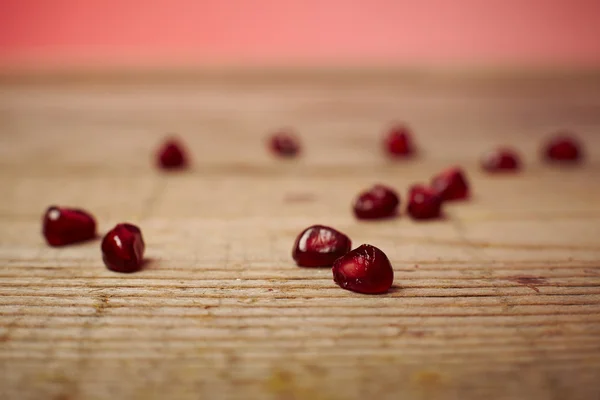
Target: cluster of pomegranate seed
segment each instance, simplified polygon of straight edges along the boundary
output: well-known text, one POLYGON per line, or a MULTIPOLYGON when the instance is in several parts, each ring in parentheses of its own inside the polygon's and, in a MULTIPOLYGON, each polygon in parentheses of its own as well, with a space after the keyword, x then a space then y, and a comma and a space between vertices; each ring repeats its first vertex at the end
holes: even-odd
MULTIPOLYGON (((63 246, 90 240, 96 238, 96 221, 90 213, 79 209, 63 207, 51 206, 46 211, 43 217, 42 232, 48 244, 52 246, 63 246)), ((108 269, 118 272, 135 272, 141 267, 145 247, 140 228, 131 224, 119 224, 104 236, 101 247, 104 262, 108 269)))
MULTIPOLYGON (((350 238, 336 229, 321 225, 312 225, 298 235, 291 254, 299 267, 332 267, 334 282, 342 288, 360 293, 371 294, 386 293, 393 284, 394 274, 390 261, 381 250, 365 243, 352 251, 350 238)), ((438 218, 442 215, 442 204, 447 201, 461 200, 469 197, 469 185, 464 171, 458 167, 451 167, 432 177, 430 186, 414 185, 409 189, 406 211, 413 219, 420 220, 438 218)), ((52 206, 46 210, 43 219, 43 235, 50 246, 64 246, 96 238, 96 221, 90 213, 80 209, 52 206)), ((141 231, 137 226, 127 223, 117 225, 104 236, 101 245, 104 264, 112 271, 128 273, 138 271, 142 265, 145 247, 141 231)), ((390 218, 398 215, 400 198, 394 189, 380 183, 358 194, 353 204, 353 212, 358 219, 369 220, 390 218)), ((548 142, 543 151, 544 158, 549 161, 574 163, 580 161, 583 156, 578 142, 569 134, 564 132, 558 134, 548 142)), ((481 157, 481 167, 488 172, 499 172, 518 171, 522 165, 519 154, 511 148, 497 148, 481 157)), ((384 147, 387 154, 395 158, 407 157, 416 153, 409 128, 399 125, 392 128, 384 138, 384 147)), ((162 144, 157 153, 157 166, 169 170, 186 168, 189 164, 185 148, 177 139, 169 138, 162 144)), ((279 132, 269 138, 269 148, 277 155, 284 157, 295 157, 300 151, 300 141, 293 133, 279 132)))
POLYGON ((363 245, 351 251, 351 241, 348 236, 333 228, 321 225, 315 225, 303 230, 297 237, 292 252, 292 257, 300 267, 332 267, 334 281, 342 288, 361 293, 374 294, 387 292, 393 283, 393 269, 388 259, 382 251, 370 245, 363 245))

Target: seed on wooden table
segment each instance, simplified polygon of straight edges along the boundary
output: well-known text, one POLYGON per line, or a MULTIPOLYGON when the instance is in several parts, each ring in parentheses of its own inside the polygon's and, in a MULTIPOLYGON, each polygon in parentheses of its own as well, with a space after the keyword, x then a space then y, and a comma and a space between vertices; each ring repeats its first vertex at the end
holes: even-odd
POLYGON ((269 141, 269 147, 274 154, 283 157, 293 157, 297 155, 300 151, 300 141, 297 136, 290 132, 281 131, 276 133, 272 135, 269 141))
POLYGON ((544 154, 547 161, 556 162, 554 161, 569 163, 577 163, 583 156, 580 145, 577 139, 567 132, 560 132, 545 145, 544 154))
POLYGON ((314 267, 331 266, 336 259, 351 251, 351 240, 344 234, 330 227, 319 225, 314 225, 307 228, 298 235, 293 247, 292 256, 298 265, 304 267, 314 267))
POLYGON ((341 288, 364 294, 378 294, 387 292, 393 283, 394 275, 393 269, 389 260, 385 254, 379 249, 366 243, 335 260, 332 269, 334 280, 341 288))
POLYGON ((407 127, 399 125, 392 128, 385 137, 384 142, 384 149, 387 154, 395 158, 401 158, 409 156, 414 153, 414 147, 411 134, 407 127))
POLYGON ((444 201, 464 199, 469 196, 469 186, 464 173, 460 167, 453 167, 445 170, 433 177, 431 185, 436 194, 444 201))
POLYGON ((441 211, 441 206, 442 202, 440 198, 433 189, 420 185, 414 185, 409 190, 409 197, 407 209, 407 213, 414 219, 431 219, 440 217, 441 211))
POLYGON ((521 165, 520 157, 515 150, 508 148, 497 148, 485 154, 484 155, 481 160, 481 167, 488 172, 513 172, 519 170, 521 165))
POLYGON ((188 167, 188 160, 184 146, 180 141, 174 138, 168 138, 161 146, 158 151, 157 158, 158 166, 163 169, 169 170, 182 169, 188 167))
POLYGON ((43 234, 48 244, 52 246, 62 246, 92 239, 96 237, 96 223, 94 217, 89 213, 80 209, 63 207, 51 206, 46 211, 43 218, 43 234))
POLYGON ((141 231, 137 226, 127 223, 116 224, 116 226, 104 236, 101 246, 103 256, 103 260, 107 268, 113 271, 126 273, 138 271, 142 263, 145 246, 141 231))
POLYGON ((367 190, 360 193, 355 200, 353 206, 353 210, 356 217, 360 219, 380 219, 392 217, 397 215, 397 210, 400 203, 399 197, 392 188, 379 184, 377 184, 367 190))

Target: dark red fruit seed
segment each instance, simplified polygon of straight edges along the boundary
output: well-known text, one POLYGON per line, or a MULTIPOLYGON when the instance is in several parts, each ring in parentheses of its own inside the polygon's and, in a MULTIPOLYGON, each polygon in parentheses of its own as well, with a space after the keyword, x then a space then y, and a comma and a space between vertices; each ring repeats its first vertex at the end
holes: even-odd
POLYGON ((440 197, 442 201, 464 199, 469 196, 469 187, 465 176, 462 170, 457 167, 450 168, 442 172, 433 178, 431 186, 436 194, 440 197))
POLYGON ((577 162, 582 158, 582 154, 579 142, 567 133, 563 133, 556 136, 547 143, 545 150, 545 155, 546 159, 551 161, 572 162, 577 162))
POLYGON ((43 218, 43 234, 48 244, 52 246, 62 246, 92 239, 96 237, 96 223, 92 215, 85 211, 79 209, 51 206, 46 211, 43 218))
POLYGON ((143 258, 145 247, 141 231, 138 227, 127 223, 123 223, 117 225, 104 236, 101 247, 103 255, 103 260, 108 269, 118 272, 134 272, 140 269, 143 258))
POLYGON ((499 148, 485 154, 481 160, 481 165, 483 169, 489 172, 497 172, 514 171, 520 169, 520 157, 514 150, 506 148, 499 148))
POLYGON ((187 167, 187 157, 183 146, 180 142, 175 139, 168 139, 161 147, 158 152, 158 164, 160 168, 167 169, 181 169, 187 167))
POLYGON ((440 198, 433 189, 420 185, 415 185, 409 189, 409 201, 407 211, 410 216, 415 219, 426 219, 439 218, 441 211, 441 206, 442 202, 440 198))
POLYGON ((393 283, 394 273, 389 260, 385 254, 379 249, 366 243, 335 260, 332 268, 334 280, 341 288, 361 293, 370 294, 386 293, 393 283))
POLYGON ((291 133, 284 132, 280 132, 273 135, 270 139, 269 146, 273 153, 280 156, 287 157, 292 157, 297 155, 300 151, 300 144, 299 140, 296 136, 291 133))
POLYGON ((331 266, 336 259, 348 253, 351 249, 351 240, 344 234, 330 227, 319 225, 314 225, 304 230, 296 239, 293 249, 292 256, 298 265, 304 267, 312 267, 331 266))
POLYGON ((402 126, 398 126, 393 128, 392 128, 385 138, 384 143, 384 147, 386 151, 390 156, 397 157, 404 157, 413 154, 414 150, 411 135, 409 131, 406 127, 402 126))
POLYGON ((367 190, 360 193, 354 202, 353 208, 355 216, 360 219, 381 219, 397 215, 397 209, 400 203, 400 199, 393 189, 378 184, 367 190))

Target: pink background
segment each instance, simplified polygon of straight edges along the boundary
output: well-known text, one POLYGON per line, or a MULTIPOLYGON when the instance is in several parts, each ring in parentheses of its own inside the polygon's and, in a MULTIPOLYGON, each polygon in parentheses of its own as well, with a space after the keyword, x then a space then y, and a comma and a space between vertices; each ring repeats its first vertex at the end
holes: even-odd
POLYGON ((439 64, 533 66, 545 64, 567 66, 600 66, 600 0, 290 0, 0 0, 0 67, 68 67, 84 65, 103 66, 243 65, 304 64, 317 65, 364 64, 435 65, 439 64))

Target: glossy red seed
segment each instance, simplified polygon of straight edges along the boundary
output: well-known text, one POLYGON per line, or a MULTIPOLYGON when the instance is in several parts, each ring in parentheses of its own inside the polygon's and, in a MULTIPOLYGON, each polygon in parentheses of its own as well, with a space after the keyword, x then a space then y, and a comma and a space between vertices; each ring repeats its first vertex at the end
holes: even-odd
POLYGON ((286 132, 279 132, 270 137, 269 146, 272 152, 278 156, 287 157, 293 157, 297 155, 300 151, 300 141, 294 134, 286 132))
POLYGON ((96 237, 96 223, 92 215, 85 211, 80 209, 52 206, 46 210, 43 219, 43 234, 48 244, 52 246, 62 246, 92 239, 96 237))
POLYGON ((319 225, 315 225, 306 229, 298 235, 293 248, 292 256, 298 265, 304 267, 312 267, 331 266, 336 259, 348 253, 351 249, 351 240, 344 234, 330 227, 319 225))
POLYGON ((186 153, 182 144, 178 140, 171 138, 164 142, 158 151, 158 166, 164 169, 172 170, 173 169, 182 169, 187 167, 188 162, 186 153))
POLYGON ((568 133, 560 133, 550 140, 546 145, 544 154, 546 159, 550 161, 571 162, 578 162, 582 157, 581 147, 578 141, 568 133))
POLYGON ((408 214, 414 219, 429 219, 438 218, 441 213, 441 208, 442 202, 440 198, 433 189, 420 185, 415 185, 409 189, 409 202, 407 208, 408 214))
POLYGON ((332 268, 334 281, 342 288, 360 293, 371 294, 387 293, 393 282, 394 274, 393 269, 387 256, 379 249, 366 243, 335 260, 332 268))
POLYGON ((481 165, 483 169, 489 172, 500 172, 515 171, 519 169, 521 164, 519 154, 515 151, 508 148, 499 148, 485 154, 481 160, 481 165))
POLYGON ((464 199, 469 196, 469 187, 464 173, 459 167, 454 167, 446 170, 435 176, 432 180, 431 186, 436 194, 440 197, 442 201, 464 199))
POLYGON ((397 126, 392 128, 386 136, 384 142, 384 148, 388 155, 397 158, 409 156, 414 153, 414 148, 411 135, 408 129, 404 126, 397 126))
POLYGON ((355 216, 360 219, 379 219, 391 217, 397 215, 397 209, 400 203, 400 199, 394 190, 384 185, 377 184, 367 190, 360 193, 354 201, 353 208, 355 216))
POLYGON ((145 246, 141 231, 137 226, 127 223, 123 223, 117 225, 104 236, 101 247, 103 255, 103 260, 108 269, 118 272, 134 272, 140 269, 142 263, 145 246))

